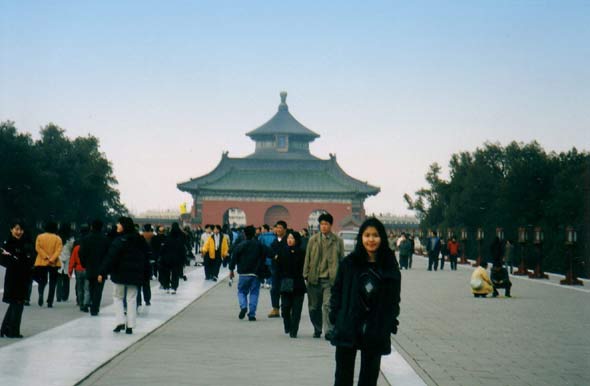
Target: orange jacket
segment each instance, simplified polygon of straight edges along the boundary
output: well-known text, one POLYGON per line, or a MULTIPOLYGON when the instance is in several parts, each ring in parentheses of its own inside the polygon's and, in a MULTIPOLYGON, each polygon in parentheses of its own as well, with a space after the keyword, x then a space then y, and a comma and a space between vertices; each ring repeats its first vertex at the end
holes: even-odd
POLYGON ((37 256, 34 266, 42 266, 61 267, 61 262, 59 258, 63 247, 61 238, 55 234, 46 232, 37 236, 36 245, 37 256))
POLYGON ((72 253, 69 262, 68 273, 71 277, 73 271, 75 270, 76 272, 81 271, 85 271, 85 269, 82 265, 79 257, 79 253, 80 245, 77 245, 73 248, 72 253))

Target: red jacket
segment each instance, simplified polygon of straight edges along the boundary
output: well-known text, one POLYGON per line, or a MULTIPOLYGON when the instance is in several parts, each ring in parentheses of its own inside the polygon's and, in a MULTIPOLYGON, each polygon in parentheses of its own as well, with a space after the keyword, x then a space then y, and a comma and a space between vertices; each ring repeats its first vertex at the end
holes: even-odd
POLYGON ((449 255, 454 255, 454 256, 458 255, 459 251, 459 243, 457 242, 449 241, 447 245, 448 251, 449 251, 449 255))
POLYGON ((79 254, 80 245, 77 245, 73 248, 69 263, 68 272, 70 276, 74 270, 78 272, 79 271, 85 271, 85 269, 82 265, 80 261, 79 254))

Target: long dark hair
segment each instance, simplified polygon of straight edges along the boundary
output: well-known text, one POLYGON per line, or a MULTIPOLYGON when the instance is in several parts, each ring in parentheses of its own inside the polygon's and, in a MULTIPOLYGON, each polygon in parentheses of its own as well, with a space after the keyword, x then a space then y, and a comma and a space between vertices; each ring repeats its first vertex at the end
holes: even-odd
POLYGON ((369 217, 371 218, 366 219, 361 226, 357 235, 356 243, 354 251, 354 254, 359 257, 368 257, 368 254, 364 248, 362 240, 362 236, 366 229, 370 227, 374 227, 377 231, 381 240, 379 247, 377 251, 377 260, 379 261, 381 257, 387 256, 394 255, 394 253, 390 248, 388 244, 388 240, 386 231, 384 226, 381 221, 374 217, 369 217))
POLYGON ((135 231, 135 226, 132 219, 129 217, 123 216, 118 219, 118 223, 122 225, 123 230, 122 234, 133 234, 135 231))

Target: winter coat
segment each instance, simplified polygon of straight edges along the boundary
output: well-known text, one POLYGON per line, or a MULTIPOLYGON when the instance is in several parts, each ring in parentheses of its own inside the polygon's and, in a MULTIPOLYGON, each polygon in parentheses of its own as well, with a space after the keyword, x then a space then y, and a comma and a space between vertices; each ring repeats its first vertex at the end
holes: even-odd
POLYGON ((69 265, 70 258, 74 247, 75 239, 74 237, 71 237, 65 241, 65 244, 62 239, 63 244, 59 259, 61 263, 60 269, 57 271, 61 274, 67 274, 69 265))
POLYGON ((234 248, 229 266, 230 271, 233 271, 237 267, 238 274, 243 275, 259 275, 265 263, 265 247, 256 240, 252 239, 253 240, 246 240, 242 241, 234 248))
POLYGON ((146 244, 142 237, 136 233, 129 233, 118 236, 112 243, 100 269, 101 274, 103 277, 107 274, 111 274, 111 279, 115 284, 138 285, 142 285, 144 281, 146 273, 149 268, 149 264, 146 258, 146 244))
POLYGON ((87 277, 94 279, 100 274, 100 269, 110 245, 109 239, 100 232, 92 232, 80 241, 80 248, 78 252, 81 264, 86 268, 87 277))
POLYGON ((305 258, 305 253, 299 246, 293 247, 288 246, 277 256, 277 265, 280 278, 289 278, 293 279, 293 295, 302 295, 306 293, 306 287, 303 275, 303 270, 305 258))
POLYGON ((329 319, 334 326, 333 336, 331 341, 332 345, 371 351, 385 356, 391 352, 391 334, 397 334, 401 283, 401 275, 398 263, 393 252, 378 257, 373 267, 367 262, 366 257, 353 252, 340 263, 337 276, 331 293, 329 319), (368 287, 363 284, 371 267, 376 274, 372 277, 377 277, 372 305, 370 310, 366 309, 361 291, 368 287))
POLYGON ((412 248, 411 243, 408 239, 404 239, 400 244, 399 249, 399 253, 400 257, 408 257, 412 255, 412 248))
POLYGON ((8 240, 4 241, 2 248, 11 254, 11 256, 0 255, 0 264, 6 267, 4 286, 3 301, 10 304, 17 303, 23 303, 27 298, 28 288, 31 278, 34 252, 32 246, 24 238, 18 239, 11 236, 8 240))
POLYGON ((492 293, 493 289, 492 283, 488 275, 486 270, 482 267, 477 267, 473 272, 471 278, 471 282, 479 279, 483 283, 479 289, 471 289, 473 294, 486 294, 492 293))
MULTIPOLYGON (((203 257, 207 256, 211 259, 215 259, 215 238, 213 232, 204 245, 201 252, 203 257)), ((224 259, 228 256, 229 252, 229 248, 228 237, 220 233, 220 240, 221 258, 224 259)))
MULTIPOLYGON (((307 280, 309 284, 317 285, 319 281, 320 269, 321 239, 322 234, 318 233, 313 236, 309 240, 306 252, 303 276, 307 280)), ((327 256, 324 257, 328 259, 329 274, 330 284, 333 285, 337 274, 339 264, 344 254, 344 247, 343 240, 334 234, 329 232, 328 247, 329 251, 327 256)))
POLYGON ((449 250, 449 255, 454 256, 458 256, 459 252, 459 248, 460 246, 458 242, 456 241, 452 241, 452 240, 448 242, 447 246, 448 252, 449 250))
MULTIPOLYGON (((173 235, 168 235, 164 240, 159 250, 160 255, 159 260, 161 264, 171 267, 176 266, 183 264, 185 257, 185 241, 181 234, 175 236, 173 235)), ((147 249, 147 243, 146 246, 147 249)))
POLYGON ((77 245, 73 248, 71 256, 69 260, 68 269, 68 275, 71 276, 74 271, 78 272, 82 272, 85 271, 85 267, 82 265, 79 257, 79 253, 80 245, 77 245))
POLYGON ((37 254, 36 260, 34 266, 40 266, 61 267, 61 263, 59 257, 63 247, 61 238, 55 234, 46 232, 37 236, 35 247, 37 254), (49 256, 49 260, 45 259, 49 256))

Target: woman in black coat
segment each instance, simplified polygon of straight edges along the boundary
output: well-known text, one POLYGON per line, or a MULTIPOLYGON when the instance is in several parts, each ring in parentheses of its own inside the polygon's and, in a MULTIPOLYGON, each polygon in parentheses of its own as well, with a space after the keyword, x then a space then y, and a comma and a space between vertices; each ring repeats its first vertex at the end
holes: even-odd
POLYGON ((28 296, 28 289, 31 278, 31 270, 34 262, 33 249, 32 245, 25 240, 24 233, 24 225, 20 222, 16 221, 11 224, 10 229, 11 237, 3 242, 0 258, 0 264, 6 267, 4 287, 3 301, 9 305, 1 326, 0 333, 0 337, 21 338, 20 329, 24 304, 28 296))
POLYGON ((146 256, 146 245, 144 240, 138 233, 131 218, 127 217, 122 217, 118 219, 117 228, 118 237, 114 239, 102 264, 97 281, 101 284, 108 273, 114 285, 113 299, 116 310, 117 325, 113 331, 118 333, 123 330, 128 334, 132 334, 132 330, 135 326, 137 306, 136 299, 138 288, 143 282, 145 274, 149 267, 146 256), (127 308, 125 313, 124 298, 126 299, 127 308))
POLYGON ((160 282, 165 290, 174 294, 176 294, 186 255, 185 242, 184 235, 177 222, 172 224, 170 232, 166 237, 163 244, 161 245, 159 261, 160 261, 160 282))
POLYGON ((305 252, 300 248, 301 240, 300 234, 291 230, 287 234, 287 248, 280 249, 276 259, 281 285, 280 293, 281 297, 281 312, 284 324, 284 331, 292 338, 296 338, 299 326, 306 287, 303 275, 303 271, 305 256, 305 252))
POLYGON ((381 356, 391 353, 391 334, 397 334, 401 281, 399 266, 394 253, 388 246, 387 237, 383 224, 375 218, 369 218, 362 225, 358 233, 355 250, 340 263, 330 302, 330 321, 335 325, 331 342, 336 348, 336 362, 335 385, 353 385, 355 359, 357 350, 361 350, 361 367, 358 385, 368 386, 377 384, 380 366, 381 356))

